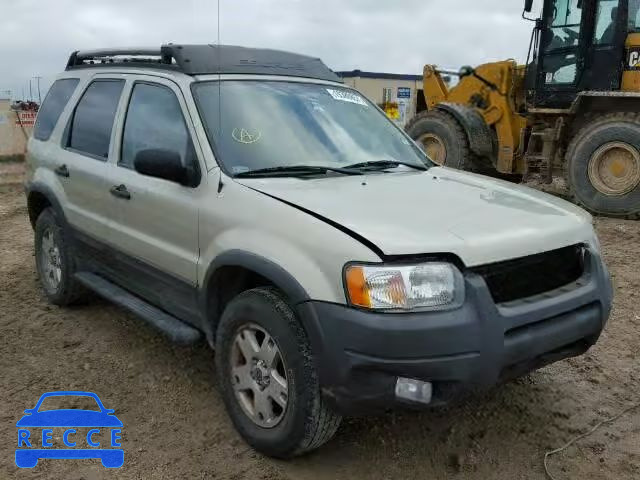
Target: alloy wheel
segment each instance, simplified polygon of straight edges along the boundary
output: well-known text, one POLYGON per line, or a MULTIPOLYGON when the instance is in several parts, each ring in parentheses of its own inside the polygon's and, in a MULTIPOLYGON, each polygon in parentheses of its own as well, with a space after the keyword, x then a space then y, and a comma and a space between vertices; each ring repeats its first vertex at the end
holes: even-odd
POLYGON ((256 424, 264 428, 273 428, 281 422, 285 415, 289 400, 289 386, 286 367, 282 355, 275 339, 263 328, 253 323, 240 328, 235 336, 231 350, 230 366, 231 372, 231 382, 236 398, 245 414, 256 424))
POLYGON ((62 273, 62 265, 60 251, 59 247, 52 229, 47 228, 42 235, 40 254, 40 262, 43 279, 46 284, 51 290, 56 291, 61 281, 62 273))

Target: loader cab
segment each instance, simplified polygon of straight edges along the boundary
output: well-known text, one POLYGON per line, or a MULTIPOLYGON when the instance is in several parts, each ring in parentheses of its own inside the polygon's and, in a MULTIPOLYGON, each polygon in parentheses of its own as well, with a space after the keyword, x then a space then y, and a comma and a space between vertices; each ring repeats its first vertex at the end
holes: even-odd
MULTIPOLYGON (((532 61, 528 66, 526 83, 528 103, 534 107, 553 108, 569 108, 580 91, 615 91, 621 89, 623 73, 626 67, 625 48, 630 33, 638 31, 638 10, 640 0, 544 0, 541 15, 536 21, 531 45, 534 51, 529 53, 532 61)), ((532 1, 527 1, 525 7, 531 9, 532 1)))

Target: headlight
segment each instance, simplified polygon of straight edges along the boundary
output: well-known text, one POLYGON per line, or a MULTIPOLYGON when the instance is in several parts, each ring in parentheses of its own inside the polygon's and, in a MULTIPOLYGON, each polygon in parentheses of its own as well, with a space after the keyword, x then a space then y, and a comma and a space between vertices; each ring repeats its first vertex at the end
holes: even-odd
POLYGON ((448 263, 433 262, 410 266, 400 266, 348 265, 345 271, 345 282, 348 299, 352 305, 373 309, 406 309, 445 307, 460 303, 464 297, 464 284, 461 273, 456 267, 448 263))

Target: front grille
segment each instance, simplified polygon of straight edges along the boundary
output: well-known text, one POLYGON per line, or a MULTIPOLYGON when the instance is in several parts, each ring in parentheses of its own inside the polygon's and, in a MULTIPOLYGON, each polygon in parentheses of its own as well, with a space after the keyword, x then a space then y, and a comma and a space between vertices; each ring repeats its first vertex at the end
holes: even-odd
POLYGON ((482 276, 486 282, 493 298, 496 303, 508 302, 536 295, 550 291, 576 281, 582 276, 584 269, 584 255, 585 249, 581 244, 534 255, 472 268, 472 271, 482 276))

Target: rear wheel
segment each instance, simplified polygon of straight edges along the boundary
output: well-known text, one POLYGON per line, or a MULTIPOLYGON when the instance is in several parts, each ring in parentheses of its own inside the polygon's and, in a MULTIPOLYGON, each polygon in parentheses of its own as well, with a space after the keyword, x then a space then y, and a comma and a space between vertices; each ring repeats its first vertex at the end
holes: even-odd
POLYGON ((216 371, 223 398, 228 412, 238 432, 252 447, 266 455, 279 458, 287 458, 317 449, 334 435, 342 418, 330 411, 321 394, 308 340, 293 311, 281 293, 276 288, 257 288, 240 294, 228 304, 221 318, 216 337, 216 371))
POLYGON ((455 118, 446 112, 438 110, 422 111, 408 123, 405 129, 411 138, 421 145, 431 160, 440 165, 463 170, 473 170, 476 162, 473 154, 470 149, 467 135, 463 128, 455 118))
POLYGON ((571 142, 567 150, 565 176, 567 184, 576 202, 594 214, 619 217, 640 219, 640 115, 633 113, 611 113, 594 118, 580 130, 571 142))
POLYGON ((61 225, 56 213, 52 208, 45 208, 37 218, 35 226, 35 247, 36 267, 41 284, 48 299, 51 303, 62 306, 73 304, 82 300, 86 294, 86 289, 74 278, 75 270, 75 260, 64 230, 61 225))

